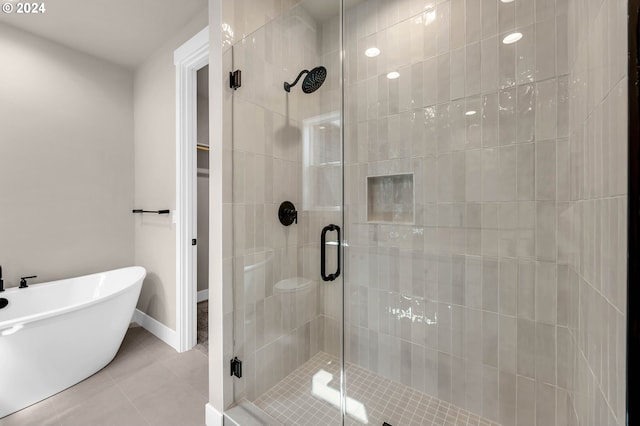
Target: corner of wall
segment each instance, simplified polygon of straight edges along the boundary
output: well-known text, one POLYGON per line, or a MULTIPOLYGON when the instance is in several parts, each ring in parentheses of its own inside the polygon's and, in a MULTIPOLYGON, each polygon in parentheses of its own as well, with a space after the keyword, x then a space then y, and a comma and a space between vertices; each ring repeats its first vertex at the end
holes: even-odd
MULTIPOLYGON (((218 414, 224 412, 228 381, 228 374, 225 374, 224 349, 225 334, 224 311, 224 290, 225 262, 223 262, 223 244, 225 232, 223 225, 223 189, 231 183, 225 180, 223 156, 214 154, 223 152, 223 80, 222 29, 222 6, 220 0, 209 0, 209 109, 210 124, 209 137, 211 147, 209 200, 210 222, 209 230, 210 234, 209 315, 209 339, 210 343, 209 362, 209 407, 218 414)), ((207 421, 207 425, 221 424, 207 421)))

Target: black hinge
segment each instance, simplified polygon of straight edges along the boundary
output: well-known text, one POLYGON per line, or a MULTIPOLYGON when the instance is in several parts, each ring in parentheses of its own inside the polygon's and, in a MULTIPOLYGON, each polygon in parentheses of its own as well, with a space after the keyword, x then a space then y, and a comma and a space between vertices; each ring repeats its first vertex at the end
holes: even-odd
POLYGON ((230 88, 231 88, 235 90, 240 87, 241 87, 241 72, 240 70, 236 70, 232 72, 230 72, 230 88))
POLYGON ((242 377, 242 361, 240 360, 236 357, 235 357, 231 360, 230 364, 231 370, 230 375, 233 376, 240 378, 242 377))
POLYGON ((195 239, 192 239, 192 244, 194 247, 197 243, 197 239, 193 238, 195 239))

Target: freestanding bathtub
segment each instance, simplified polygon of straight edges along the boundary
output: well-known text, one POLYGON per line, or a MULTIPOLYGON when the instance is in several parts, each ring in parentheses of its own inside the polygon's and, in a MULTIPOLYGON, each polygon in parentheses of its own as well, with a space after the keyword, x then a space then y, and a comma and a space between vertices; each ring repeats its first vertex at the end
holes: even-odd
POLYGON ((22 289, 15 287, 0 293, 0 297, 8 300, 8 305, 0 311, 0 418, 10 414, 57 393, 81 381, 103 368, 113 359, 121 344, 133 314, 146 272, 143 267, 130 267, 76 278, 31 285, 22 289))

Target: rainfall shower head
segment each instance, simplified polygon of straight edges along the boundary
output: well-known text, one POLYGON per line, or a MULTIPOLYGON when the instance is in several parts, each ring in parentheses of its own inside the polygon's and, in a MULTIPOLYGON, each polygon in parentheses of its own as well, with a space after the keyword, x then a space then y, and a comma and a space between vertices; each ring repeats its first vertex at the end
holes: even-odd
POLYGON ((303 74, 307 73, 304 79, 302 84, 302 88, 303 92, 308 94, 316 91, 324 82, 327 74, 327 70, 323 65, 318 67, 314 68, 310 71, 306 70, 301 71, 293 83, 289 83, 285 82, 284 87, 285 91, 289 92, 292 87, 296 85, 303 74))

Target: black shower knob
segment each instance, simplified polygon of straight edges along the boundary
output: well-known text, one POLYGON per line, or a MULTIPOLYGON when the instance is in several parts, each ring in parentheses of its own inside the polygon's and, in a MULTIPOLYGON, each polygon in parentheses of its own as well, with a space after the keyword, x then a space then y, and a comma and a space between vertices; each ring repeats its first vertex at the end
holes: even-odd
POLYGON ((278 216, 281 224, 285 226, 289 226, 295 222, 297 225, 297 217, 298 213, 295 208, 292 202, 288 201, 284 201, 279 207, 278 216))

